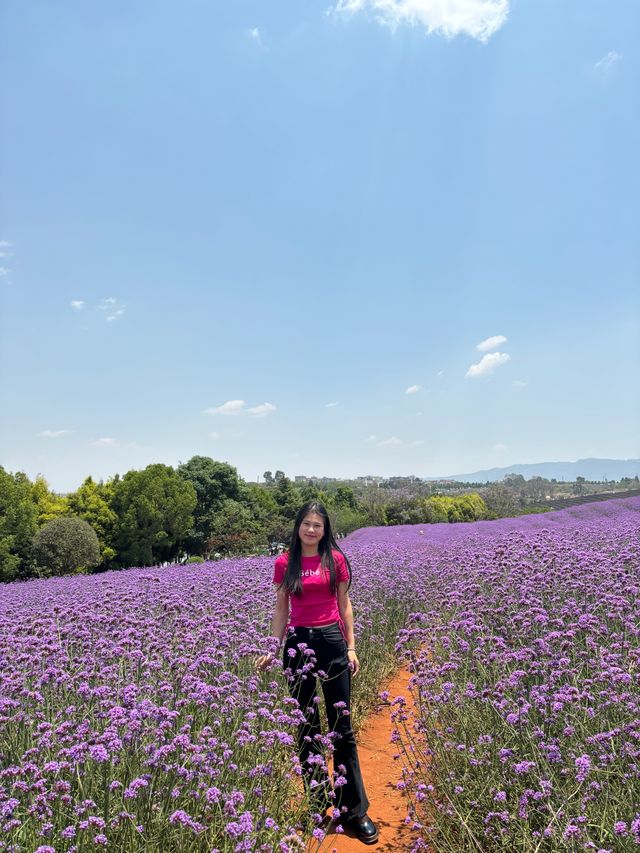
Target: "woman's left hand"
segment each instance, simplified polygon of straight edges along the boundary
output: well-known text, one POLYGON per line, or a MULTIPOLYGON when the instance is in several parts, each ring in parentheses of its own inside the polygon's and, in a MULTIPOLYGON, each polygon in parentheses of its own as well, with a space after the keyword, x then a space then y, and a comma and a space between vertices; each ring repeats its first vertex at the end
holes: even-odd
POLYGON ((257 671, 262 672, 266 671, 274 662, 274 655, 270 653, 259 656, 255 663, 255 667, 257 671))
POLYGON ((347 653, 349 662, 349 666, 352 673, 352 677, 355 677, 358 673, 360 669, 360 664, 356 652, 353 650, 349 650, 347 653))

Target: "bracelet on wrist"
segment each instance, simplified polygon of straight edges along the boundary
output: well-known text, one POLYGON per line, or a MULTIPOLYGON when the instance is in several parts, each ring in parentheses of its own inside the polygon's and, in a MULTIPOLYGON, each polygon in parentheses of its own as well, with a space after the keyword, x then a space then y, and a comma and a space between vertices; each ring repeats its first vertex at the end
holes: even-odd
POLYGON ((354 652, 356 651, 355 647, 347 647, 347 651, 354 651, 354 652))

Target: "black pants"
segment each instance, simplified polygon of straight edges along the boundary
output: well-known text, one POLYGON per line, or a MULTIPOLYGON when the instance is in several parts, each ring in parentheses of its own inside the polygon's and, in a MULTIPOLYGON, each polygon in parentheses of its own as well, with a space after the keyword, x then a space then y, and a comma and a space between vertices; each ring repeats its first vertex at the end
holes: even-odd
POLYGON ((340 808, 346 818, 361 817, 366 814, 369 804, 364 787, 358 759, 356 743, 350 715, 351 674, 347 653, 347 645, 337 622, 330 625, 313 628, 297 627, 291 628, 284 647, 283 662, 285 670, 291 671, 290 690, 305 717, 305 722, 299 724, 297 741, 299 758, 303 769, 303 776, 313 809, 323 813, 330 805, 340 808), (330 786, 325 764, 317 692, 318 677, 323 691, 333 751, 334 785, 335 799, 329 798, 330 786), (346 769, 344 775, 338 770, 341 764, 346 769), (346 784, 334 784, 345 780, 346 784))

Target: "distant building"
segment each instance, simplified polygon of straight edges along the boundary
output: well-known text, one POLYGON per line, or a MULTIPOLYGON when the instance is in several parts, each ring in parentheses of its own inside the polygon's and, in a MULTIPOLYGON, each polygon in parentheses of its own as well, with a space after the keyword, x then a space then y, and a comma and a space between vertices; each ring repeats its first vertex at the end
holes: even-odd
POLYGON ((364 476, 358 476, 355 480, 358 484, 366 486, 373 485, 379 486, 383 482, 385 478, 381 476, 373 475, 366 475, 364 476))

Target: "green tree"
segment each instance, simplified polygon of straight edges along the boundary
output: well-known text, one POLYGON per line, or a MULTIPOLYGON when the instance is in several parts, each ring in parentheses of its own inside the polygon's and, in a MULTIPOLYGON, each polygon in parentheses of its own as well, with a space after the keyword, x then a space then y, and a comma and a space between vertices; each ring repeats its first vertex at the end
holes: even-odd
POLYGON ((362 513, 347 506, 339 506, 332 509, 330 513, 331 520, 334 533, 339 534, 346 535, 366 525, 366 519, 362 513))
POLYGON ((345 485, 339 485, 333 497, 333 505, 336 507, 347 508, 356 511, 358 508, 358 504, 352 488, 345 485))
POLYGON ((187 482, 191 483, 197 496, 197 501, 193 514, 193 525, 185 543, 188 550, 202 553, 205 549, 215 517, 227 500, 239 501, 243 496, 243 484, 238 476, 237 469, 230 464, 216 461, 209 457, 195 456, 177 468, 178 474, 187 482))
POLYGON ((449 517, 448 513, 449 507, 449 497, 437 495, 433 495, 425 500, 425 520, 431 523, 444 523, 449 521, 449 517))
POLYGON ((258 518, 263 519, 268 517, 277 515, 279 511, 279 507, 274 496, 274 490, 268 488, 262 485, 252 483, 245 485, 243 492, 243 502, 258 518))
POLYGON ((517 474, 513 473, 506 475, 503 479, 503 483, 508 486, 512 488, 517 490, 521 490, 526 488, 526 480, 522 474, 517 474))
POLYGON ((527 481, 526 486, 526 493, 532 501, 539 501, 544 499, 549 491, 550 483, 548 479, 538 476, 534 476, 527 481))
POLYGON ((263 551, 267 548, 268 543, 264 528, 248 507, 234 500, 226 500, 213 519, 210 536, 206 544, 208 553, 218 553, 228 555, 238 555, 263 551))
POLYGON ((458 523, 464 520, 459 503, 457 502, 455 498, 450 497, 447 499, 449 502, 447 509, 447 519, 449 523, 458 523))
POLYGON ((457 503, 462 520, 466 522, 479 520, 487 517, 487 508, 485 503, 479 494, 475 493, 470 493, 454 499, 457 503))
POLYGON ((389 525, 417 524, 425 521, 424 507, 420 505, 420 501, 407 497, 402 497, 387 504, 385 508, 385 523, 389 525))
POLYGON ((489 518, 496 518, 512 516, 517 514, 518 507, 514 493, 508 486, 497 483, 490 485, 484 496, 489 518))
POLYGON ((44 575, 63 575, 86 570, 98 564, 101 558, 98 538, 95 532, 85 520, 73 516, 57 517, 48 522, 36 532, 33 542, 33 551, 38 573, 44 575))
POLYGON ((276 487, 273 493, 281 515, 288 519, 293 520, 302 503, 300 492, 283 473, 281 477, 277 477, 280 472, 276 472, 276 487))
POLYGON ((106 483, 96 483, 89 475, 76 491, 66 497, 67 507, 71 514, 81 518, 88 522, 96 533, 100 544, 101 562, 107 566, 115 557, 117 551, 111 546, 114 539, 118 518, 111 505, 114 499, 115 487, 112 480, 106 483))
POLYGON ((115 540, 119 566, 146 565, 176 559, 193 525, 193 513, 197 504, 197 496, 193 484, 187 481, 171 467, 161 464, 151 464, 142 471, 129 471, 115 486, 113 508, 118 517, 115 540))
POLYGON ((32 541, 37 529, 38 510, 33 498, 32 485, 24 473, 9 474, 0 465, 0 581, 8 581, 29 576, 31 569, 32 541))
POLYGON ((366 525, 377 526, 382 526, 386 523, 385 510, 385 495, 384 490, 380 489, 377 485, 367 485, 359 495, 358 499, 363 512, 366 525))
POLYGON ((312 500, 316 500, 326 506, 329 502, 328 496, 316 485, 312 482, 306 482, 299 490, 301 505, 312 500))
POLYGON ((32 494, 38 510, 38 525, 40 526, 53 519, 64 515, 66 511, 66 504, 64 498, 56 494, 50 489, 48 484, 42 475, 38 475, 32 487, 32 494))

